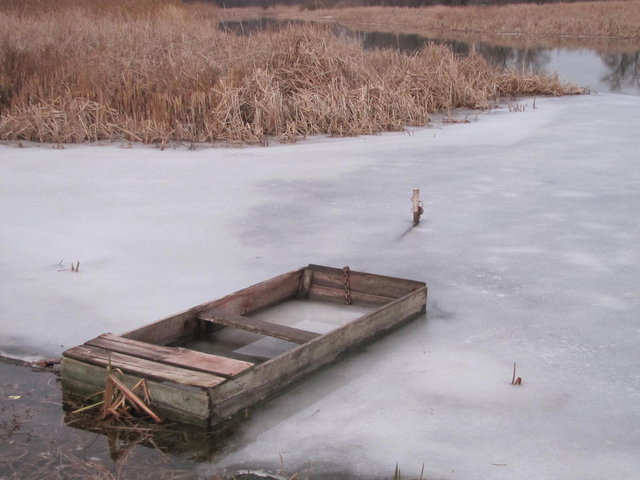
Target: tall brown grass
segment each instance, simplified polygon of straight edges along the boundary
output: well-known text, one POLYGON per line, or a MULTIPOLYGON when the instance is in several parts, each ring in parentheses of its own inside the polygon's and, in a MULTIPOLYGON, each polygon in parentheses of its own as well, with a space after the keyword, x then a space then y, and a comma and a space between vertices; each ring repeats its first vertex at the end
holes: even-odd
POLYGON ((352 135, 402 129, 404 125, 422 125, 429 120, 429 114, 458 107, 487 108, 499 97, 526 94, 566 94, 580 91, 551 77, 525 75, 492 69, 480 56, 457 58, 447 47, 431 46, 413 56, 391 51, 364 51, 360 46, 336 38, 328 29, 308 26, 287 28, 279 32, 262 33, 249 37, 240 37, 218 31, 216 9, 206 4, 185 4, 170 0, 23 0, 0 0, 0 139, 9 140, 21 139, 42 142, 82 142, 121 138, 148 143, 174 141, 207 142, 221 141, 259 143, 269 134, 288 140, 312 134, 352 135))

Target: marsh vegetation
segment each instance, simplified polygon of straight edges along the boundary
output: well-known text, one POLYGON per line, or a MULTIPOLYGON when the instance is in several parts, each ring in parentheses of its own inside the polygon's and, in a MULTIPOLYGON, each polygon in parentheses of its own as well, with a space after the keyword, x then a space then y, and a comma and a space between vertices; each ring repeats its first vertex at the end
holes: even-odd
MULTIPOLYGON (((609 38, 617 41, 638 44, 640 40, 640 0, 606 0, 589 2, 533 3, 517 3, 494 5, 451 6, 437 5, 416 8, 391 6, 353 6, 342 8, 321 8, 314 10, 280 6, 268 11, 279 17, 331 21, 360 26, 372 25, 377 30, 408 31, 453 32, 457 35, 463 34, 504 35, 555 37, 609 38)), ((253 17, 258 15, 258 9, 229 9, 222 11, 226 18, 253 17)))
POLYGON ((425 125, 431 114, 457 108, 490 108, 501 97, 538 94, 553 95, 580 93, 580 88, 564 84, 554 77, 497 69, 475 54, 459 58, 448 46, 428 45, 415 54, 386 50, 365 50, 356 42, 334 36, 329 27, 304 24, 242 37, 219 30, 220 12, 213 4, 183 3, 174 0, 110 1, 66 0, 52 4, 33 1, 2 0, 0 54, 0 139, 62 143, 120 139, 163 144, 171 141, 261 143, 270 135, 287 142, 312 134, 353 135, 399 130, 408 125, 425 125))

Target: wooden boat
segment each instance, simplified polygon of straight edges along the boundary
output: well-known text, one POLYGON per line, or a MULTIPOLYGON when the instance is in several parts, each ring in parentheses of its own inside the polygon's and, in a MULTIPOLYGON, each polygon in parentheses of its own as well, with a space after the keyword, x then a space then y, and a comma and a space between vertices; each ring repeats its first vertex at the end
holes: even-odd
POLYGON ((78 398, 104 391, 107 375, 111 369, 122 372, 121 380, 129 386, 144 378, 151 395, 151 407, 165 417, 182 422, 205 427, 213 426, 240 411, 273 395, 317 369, 335 361, 341 354, 370 341, 424 313, 426 309, 427 287, 422 282, 317 265, 311 265, 273 278, 224 297, 120 335, 105 334, 65 351, 62 358, 61 376, 64 394, 78 398), (312 315, 318 308, 321 315, 312 315))

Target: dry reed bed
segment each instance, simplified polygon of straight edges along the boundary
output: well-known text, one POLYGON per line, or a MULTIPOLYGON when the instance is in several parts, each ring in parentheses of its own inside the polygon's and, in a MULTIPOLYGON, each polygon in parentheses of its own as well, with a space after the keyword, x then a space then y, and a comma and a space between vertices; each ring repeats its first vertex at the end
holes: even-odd
MULTIPOLYGON (((309 11, 303 11, 293 8, 277 8, 272 14, 285 18, 300 18, 317 21, 330 17, 332 21, 360 25, 373 25, 377 27, 400 29, 405 31, 416 30, 427 30, 435 32, 460 32, 488 34, 506 34, 572 37, 611 37, 619 39, 634 39, 637 46, 640 46, 640 0, 613 0, 607 1, 543 4, 511 4, 496 6, 470 6, 460 7, 438 6, 415 8, 385 7, 358 7, 309 11)), ((241 16, 241 9, 232 14, 233 10, 223 12, 227 15, 241 16)))
POLYGON ((392 51, 363 51, 359 45, 338 39, 326 29, 306 25, 244 38, 219 32, 214 7, 159 0, 93 0, 62 0, 53 7, 19 9, 16 4, 44 4, 35 0, 0 0, 0 139, 62 143, 122 139, 151 143, 165 143, 171 141, 260 143, 270 134, 287 141, 313 134, 353 135, 400 129, 407 125, 425 125, 431 113, 462 107, 487 109, 500 96, 580 93, 577 88, 561 84, 556 78, 497 71, 476 55, 461 59, 443 46, 431 46, 412 56, 392 51))

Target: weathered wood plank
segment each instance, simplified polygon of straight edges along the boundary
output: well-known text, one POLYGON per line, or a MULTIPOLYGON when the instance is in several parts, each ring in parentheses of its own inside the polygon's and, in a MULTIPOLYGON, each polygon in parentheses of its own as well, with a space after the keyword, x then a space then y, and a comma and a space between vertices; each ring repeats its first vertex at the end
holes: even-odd
POLYGON ((253 366, 252 363, 215 355, 195 351, 179 347, 170 347, 154 345, 109 334, 104 334, 89 341, 85 344, 112 351, 183 368, 211 373, 227 377, 232 377, 253 366))
MULTIPOLYGON (((355 292, 360 292, 368 294, 394 298, 399 298, 421 287, 425 287, 425 283, 416 281, 360 272, 351 270, 349 276, 349 280, 352 297, 355 292)), ((309 265, 309 268, 313 270, 313 284, 336 288, 344 288, 344 280, 343 273, 341 269, 316 265, 309 265)))
MULTIPOLYGON (((311 285, 308 294, 308 299, 315 300, 326 301, 345 304, 345 292, 344 288, 338 288, 316 284, 315 283, 311 285)), ((350 291, 351 300, 355 304, 367 304, 382 305, 395 300, 395 298, 386 296, 377 295, 351 290, 350 291)))
POLYGON ((200 313, 199 318, 202 320, 211 322, 229 327, 240 329, 289 341, 294 343, 303 344, 321 335, 321 334, 261 320, 254 318, 226 313, 222 313, 214 309, 200 313))
POLYGON ((297 293, 296 298, 303 299, 307 298, 312 281, 313 277, 313 271, 309 268, 304 268, 301 279, 299 285, 297 293))
POLYGON ((295 298, 303 271, 303 269, 298 269, 262 282, 234 293, 226 296, 218 300, 201 305, 195 308, 199 312, 215 308, 220 312, 243 315, 264 309, 282 302, 288 299, 295 298))
POLYGON ((210 390, 212 401, 212 413, 211 424, 218 422, 238 411, 276 393, 286 386, 315 370, 336 360, 338 356, 358 346, 369 342, 379 336, 383 335, 425 312, 426 308, 427 288, 422 287, 401 298, 394 301, 337 329, 255 367, 241 375, 210 390))
MULTIPOLYGON (((205 391, 201 389, 180 386, 164 382, 160 383, 146 378, 146 382, 151 395, 151 406, 157 410, 163 416, 186 423, 199 426, 207 426, 210 412, 209 397, 205 391)), ((89 364, 63 356, 61 368, 61 382, 64 393, 79 397, 83 397, 104 391, 107 372, 106 368, 89 364)), ((142 378, 134 375, 124 374, 121 378, 127 386, 132 387, 142 378)))
POLYGON ((131 356, 87 345, 82 345, 69 349, 63 353, 63 357, 71 358, 83 362, 104 367, 110 366, 114 369, 121 369, 123 372, 161 381, 166 380, 179 384, 206 388, 210 388, 224 382, 225 378, 207 373, 189 370, 131 356))
MULTIPOLYGON (((209 423, 208 398, 202 398, 203 411, 199 414, 178 408, 178 406, 187 404, 183 398, 177 398, 163 399, 163 402, 159 402, 153 399, 160 397, 157 390, 152 389, 151 382, 147 381, 148 386, 151 394, 152 400, 150 403, 154 410, 165 418, 169 418, 175 421, 199 427, 208 427, 209 423)), ((100 387, 68 378, 61 378, 61 384, 63 391, 63 401, 66 403, 70 397, 78 400, 104 391, 104 384, 100 387)), ((193 397, 187 397, 190 402, 193 403, 193 397)), ((133 384, 129 387, 135 386, 135 382, 127 382, 133 384)))
POLYGON ((121 335, 122 337, 145 342, 157 345, 166 345, 174 343, 185 342, 201 334, 201 324, 197 318, 197 312, 196 308, 192 308, 186 311, 146 325, 137 329, 127 332, 121 335))

